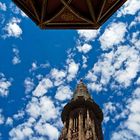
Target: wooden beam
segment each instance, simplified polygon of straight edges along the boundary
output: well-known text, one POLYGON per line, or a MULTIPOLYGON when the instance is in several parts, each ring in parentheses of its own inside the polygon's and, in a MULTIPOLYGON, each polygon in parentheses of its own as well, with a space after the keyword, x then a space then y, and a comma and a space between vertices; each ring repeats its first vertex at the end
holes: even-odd
POLYGON ((36 17, 38 21, 39 23, 40 21, 40 19, 38 14, 36 10, 36 8, 33 2, 33 0, 27 0, 27 1, 31 6, 36 17))
POLYGON ((99 14, 97 19, 97 23, 99 21, 104 8, 107 1, 108 0, 104 0, 99 14))
POLYGON ((47 4, 48 0, 43 0, 42 5, 41 18, 41 22, 43 22, 43 18, 44 19, 46 14, 47 4))
POLYGON ((70 4, 72 0, 70 0, 67 2, 64 1, 66 0, 61 0, 61 1, 67 9, 68 9, 75 15, 85 21, 91 24, 94 23, 88 19, 85 17, 84 17, 70 7, 69 4, 70 4))
MULTIPOLYGON (((100 18, 101 21, 114 7, 121 1, 123 0, 117 0, 117 2, 116 2, 103 14, 100 18)), ((112 15, 112 12, 111 13, 112 15)))
POLYGON ((27 14, 27 16, 29 16, 30 18, 33 18, 36 19, 36 16, 32 12, 31 10, 29 10, 29 8, 27 7, 27 2, 21 1, 21 0, 12 0, 13 2, 17 4, 18 7, 21 8, 21 10, 23 10, 23 12, 25 12, 25 14, 27 14), (28 13, 28 14, 27 14, 28 13))
POLYGON ((94 22, 96 21, 95 13, 94 10, 91 0, 88 0, 86 1, 89 9, 89 11, 94 22))

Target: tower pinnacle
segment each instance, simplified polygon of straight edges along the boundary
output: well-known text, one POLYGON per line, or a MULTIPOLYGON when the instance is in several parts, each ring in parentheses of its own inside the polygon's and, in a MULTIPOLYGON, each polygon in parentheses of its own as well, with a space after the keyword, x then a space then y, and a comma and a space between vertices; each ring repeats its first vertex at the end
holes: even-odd
POLYGON ((84 84, 82 79, 81 79, 77 86, 73 95, 73 100, 75 100, 79 98, 84 98, 85 100, 90 99, 91 99, 91 97, 89 93, 86 85, 84 84))

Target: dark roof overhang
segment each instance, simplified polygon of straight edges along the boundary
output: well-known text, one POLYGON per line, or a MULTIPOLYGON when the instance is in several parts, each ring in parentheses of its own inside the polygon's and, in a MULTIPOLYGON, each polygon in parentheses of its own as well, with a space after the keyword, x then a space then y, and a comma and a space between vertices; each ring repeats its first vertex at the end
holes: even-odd
POLYGON ((14 3, 28 16, 41 28, 44 29, 97 29, 108 19, 113 15, 113 13, 117 11, 127 0, 13 0, 14 3))

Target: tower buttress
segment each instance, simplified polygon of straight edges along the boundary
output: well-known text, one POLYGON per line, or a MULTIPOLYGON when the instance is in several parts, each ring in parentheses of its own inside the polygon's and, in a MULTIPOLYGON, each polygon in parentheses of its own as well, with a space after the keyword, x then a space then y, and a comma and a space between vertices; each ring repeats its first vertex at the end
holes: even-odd
POLYGON ((84 84, 81 80, 79 84, 78 84, 76 89, 71 100, 64 108, 61 115, 64 126, 62 130, 62 132, 59 138, 59 140, 103 140, 102 129, 101 124, 103 119, 103 115, 102 111, 99 107, 92 99, 85 84, 84 84))

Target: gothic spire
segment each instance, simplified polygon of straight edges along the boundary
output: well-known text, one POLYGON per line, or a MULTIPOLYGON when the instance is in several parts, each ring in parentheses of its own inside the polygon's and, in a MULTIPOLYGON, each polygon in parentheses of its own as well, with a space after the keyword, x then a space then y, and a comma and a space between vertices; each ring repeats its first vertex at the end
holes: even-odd
POLYGON ((77 86, 73 95, 73 100, 75 100, 79 98, 84 98, 85 100, 90 99, 91 99, 91 97, 89 93, 86 85, 84 84, 82 79, 81 79, 77 86))
POLYGON ((59 140, 103 140, 102 129, 101 124, 103 119, 103 115, 102 111, 98 105, 93 101, 88 91, 87 87, 83 82, 81 79, 77 86, 72 99, 70 102, 65 105, 62 111, 61 117, 64 124, 64 126, 61 134, 59 138, 59 140))

